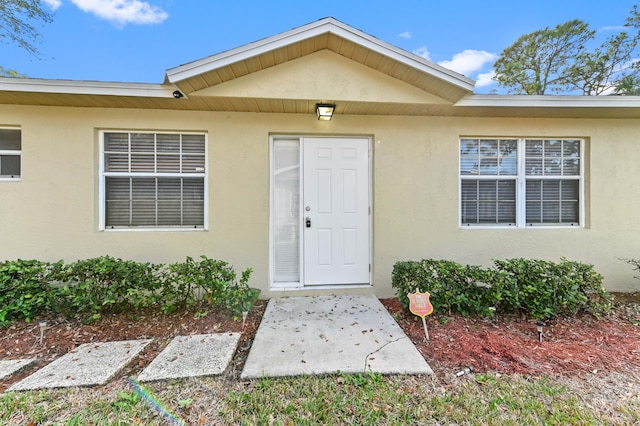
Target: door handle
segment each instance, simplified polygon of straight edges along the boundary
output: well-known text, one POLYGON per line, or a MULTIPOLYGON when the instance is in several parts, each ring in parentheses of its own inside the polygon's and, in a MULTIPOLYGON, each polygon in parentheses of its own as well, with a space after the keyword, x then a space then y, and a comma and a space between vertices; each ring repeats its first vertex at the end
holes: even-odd
POLYGON ((306 227, 306 228, 310 228, 311 226, 311 221, 310 217, 306 217, 305 221, 306 227))

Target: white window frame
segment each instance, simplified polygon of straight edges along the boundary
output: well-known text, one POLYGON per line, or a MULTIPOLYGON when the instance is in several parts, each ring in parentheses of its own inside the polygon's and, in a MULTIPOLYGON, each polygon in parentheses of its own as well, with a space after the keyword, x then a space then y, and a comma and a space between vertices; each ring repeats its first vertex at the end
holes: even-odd
POLYGON ((0 181, 21 181, 23 172, 22 169, 22 129, 18 127, 0 127, 0 129, 5 130, 14 130, 20 133, 20 150, 4 150, 0 149, 0 156, 16 156, 19 158, 20 166, 20 174, 16 176, 0 175, 0 181))
POLYGON ((466 136, 458 138, 458 225, 460 229, 570 229, 585 228, 585 177, 584 173, 585 167, 585 152, 586 138, 571 137, 493 137, 466 136), (467 224, 462 222, 462 180, 480 180, 485 179, 493 181, 499 179, 516 179, 516 224, 489 224, 485 223, 475 224, 471 223, 467 224), (579 224, 526 223, 526 184, 527 180, 578 180, 579 198, 578 205, 579 211, 578 216, 579 224), (461 155, 460 144, 463 139, 499 140, 517 140, 517 170, 515 176, 477 175, 463 175, 461 169, 461 155), (554 175, 526 176, 526 142, 535 140, 542 141, 549 140, 575 140, 580 142, 580 158, 579 175, 554 175))
MULTIPOLYGON (((302 288, 304 272, 303 237, 301 232, 299 232, 298 243, 299 248, 298 253, 299 279, 296 281, 276 281, 275 272, 275 252, 274 248, 275 240, 275 198, 274 178, 275 170, 275 145, 277 141, 283 140, 297 142, 299 149, 299 166, 298 193, 299 198, 303 193, 303 178, 302 180, 303 166, 303 138, 300 136, 289 136, 271 135, 269 139, 270 149, 270 174, 269 195, 270 199, 269 236, 270 288, 273 290, 279 290, 283 291, 290 290, 298 290, 302 288)), ((298 208, 298 220, 303 216, 302 203, 300 200, 298 208)), ((298 228, 301 229, 301 224, 297 223, 298 228)))
POLYGON ((99 230, 109 232, 149 232, 162 231, 195 232, 209 231, 209 200, 208 179, 209 173, 208 150, 208 134, 204 132, 184 131, 140 130, 105 129, 99 131, 99 230), (202 177, 204 181, 204 199, 203 226, 199 227, 187 226, 150 226, 128 227, 116 227, 112 228, 106 226, 106 177, 189 177, 193 178, 198 177, 202 177), (104 135, 107 133, 123 133, 132 134, 136 133, 149 134, 203 135, 205 144, 204 160, 205 164, 205 170, 201 173, 160 173, 105 172, 105 142, 104 135))

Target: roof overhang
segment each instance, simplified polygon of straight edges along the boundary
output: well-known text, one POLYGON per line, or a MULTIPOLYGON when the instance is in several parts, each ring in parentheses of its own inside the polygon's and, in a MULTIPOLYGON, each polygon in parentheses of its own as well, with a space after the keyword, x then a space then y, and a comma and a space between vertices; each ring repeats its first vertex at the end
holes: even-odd
POLYGON ((560 118, 640 118, 640 96, 594 96, 504 95, 480 95, 474 94, 466 97, 457 102, 453 108, 456 116, 483 117, 537 117, 560 118))
POLYGON ((377 39, 332 18, 325 19, 252 43, 168 70, 163 84, 127 83, 13 78, 0 78, 0 104, 81 107, 151 109, 269 113, 315 114, 316 102, 331 101, 337 104, 336 115, 492 117, 591 118, 640 118, 640 96, 551 96, 515 95, 478 95, 472 93, 474 82, 463 76, 377 39), (289 92, 250 89, 261 84, 273 87, 283 75, 291 82, 299 59, 312 67, 318 67, 319 58, 324 66, 333 67, 340 65, 370 87, 384 90, 369 90, 369 96, 354 96, 354 92, 364 92, 365 87, 350 86, 334 99, 325 99, 324 95, 332 92, 321 88, 335 86, 335 80, 311 79, 315 87, 291 90, 291 83, 286 87, 289 92))
POLYGON ((330 50, 349 59, 400 80, 453 103, 472 92, 475 84, 473 80, 429 61, 421 57, 398 48, 332 18, 326 18, 295 29, 224 52, 167 70, 165 82, 174 84, 187 94, 278 65, 323 50, 330 50))

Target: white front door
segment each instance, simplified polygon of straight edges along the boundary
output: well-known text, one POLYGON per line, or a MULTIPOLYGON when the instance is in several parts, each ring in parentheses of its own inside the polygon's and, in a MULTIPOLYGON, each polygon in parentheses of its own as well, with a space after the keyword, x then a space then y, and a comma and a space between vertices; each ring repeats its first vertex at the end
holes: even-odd
POLYGON ((368 284, 370 280, 370 213, 369 140, 362 138, 303 138, 302 223, 304 285, 368 284))

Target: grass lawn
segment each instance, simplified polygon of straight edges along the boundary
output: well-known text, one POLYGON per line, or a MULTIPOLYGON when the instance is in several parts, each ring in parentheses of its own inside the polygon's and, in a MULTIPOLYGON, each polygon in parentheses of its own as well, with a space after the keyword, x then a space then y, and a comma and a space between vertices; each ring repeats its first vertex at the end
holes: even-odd
POLYGON ((611 372, 580 377, 538 377, 492 373, 467 375, 462 377, 386 376, 368 374, 268 379, 245 381, 234 380, 227 376, 158 382, 144 385, 144 395, 140 396, 126 379, 117 380, 104 387, 4 393, 0 397, 0 423, 4 425, 32 425, 49 424, 72 425, 125 425, 134 424, 155 425, 178 424, 200 425, 223 424, 395 424, 399 425, 414 424, 438 425, 447 424, 519 425, 527 424, 624 425, 640 423, 640 375, 611 372), (158 405, 171 414, 161 415, 158 405))

